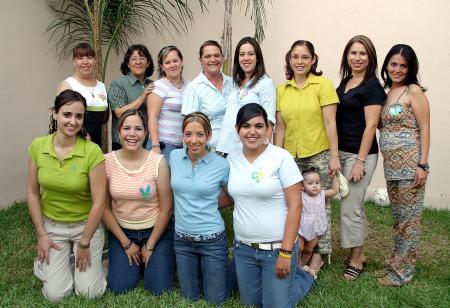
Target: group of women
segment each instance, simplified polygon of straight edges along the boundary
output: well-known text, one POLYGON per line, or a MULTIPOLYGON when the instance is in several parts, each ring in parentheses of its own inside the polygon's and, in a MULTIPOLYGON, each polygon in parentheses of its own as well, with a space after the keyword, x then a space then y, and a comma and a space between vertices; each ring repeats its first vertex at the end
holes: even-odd
MULTIPOLYGON (((134 289, 143 274, 145 289, 156 295, 173 289, 176 271, 182 295, 193 300, 201 298, 215 304, 223 303, 230 294, 230 276, 226 232, 219 208, 233 204, 234 261, 241 302, 245 305, 274 307, 295 305, 313 279, 297 267, 297 258, 302 255, 297 241, 302 207, 302 170, 318 171, 323 189, 330 189, 332 180, 341 171, 349 182, 349 194, 341 198, 341 247, 350 249, 342 279, 356 280, 367 262, 363 248, 367 235, 367 222, 364 212, 364 196, 377 163, 378 149, 375 131, 380 128, 380 145, 394 220, 395 245, 393 253, 382 270, 376 272, 380 285, 400 286, 411 282, 419 242, 420 220, 428 168, 429 136, 429 104, 418 81, 418 59, 409 45, 395 45, 387 55, 381 70, 387 96, 376 76, 377 60, 374 46, 368 37, 359 35, 352 38, 345 47, 341 63, 342 80, 337 90, 318 68, 318 57, 311 42, 303 40, 295 41, 285 56, 286 82, 276 87, 266 73, 261 48, 254 38, 244 37, 236 46, 232 78, 221 73, 223 58, 221 47, 216 41, 208 40, 199 49, 199 59, 203 70, 191 83, 183 79, 183 55, 176 46, 165 46, 158 54, 158 81, 149 80, 155 66, 145 45, 133 45, 126 52, 120 68, 124 76, 112 82, 107 95, 102 84, 94 79, 95 55, 89 45, 80 44, 73 51, 75 74, 61 83, 52 114, 49 135, 35 139, 29 149, 28 205, 38 239, 38 256, 35 262, 35 274, 44 282, 43 293, 50 301, 57 302, 73 291, 87 297, 101 296, 107 285, 115 294, 134 289), (113 112, 113 151, 103 156, 99 147, 88 139, 100 145, 99 130, 106 117, 107 100, 113 112), (107 281, 102 271, 103 223, 109 231, 109 264, 107 281), (71 272, 69 257, 72 248, 75 255, 75 272, 71 272)), ((331 254, 331 200, 327 197, 325 226, 306 268, 314 277, 323 265, 322 256, 331 254)))

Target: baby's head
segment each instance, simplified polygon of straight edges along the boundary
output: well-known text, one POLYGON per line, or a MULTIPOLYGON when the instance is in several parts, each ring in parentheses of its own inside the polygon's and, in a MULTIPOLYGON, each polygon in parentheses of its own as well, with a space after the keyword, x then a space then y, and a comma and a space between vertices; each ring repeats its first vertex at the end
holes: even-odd
POLYGON ((318 172, 318 169, 314 167, 310 167, 302 171, 302 174, 304 178, 303 183, 302 190, 310 196, 316 196, 320 193, 321 189, 321 181, 320 176, 318 172))

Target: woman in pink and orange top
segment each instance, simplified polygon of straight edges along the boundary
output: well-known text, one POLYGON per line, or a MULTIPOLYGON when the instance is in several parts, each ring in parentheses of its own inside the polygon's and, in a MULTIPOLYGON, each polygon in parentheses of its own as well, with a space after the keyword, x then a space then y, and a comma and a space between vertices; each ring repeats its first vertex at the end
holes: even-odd
POLYGON ((123 148, 106 155, 106 166, 108 191, 103 221, 110 231, 109 242, 109 267, 108 284, 110 289, 116 293, 122 293, 133 289, 137 286, 142 268, 144 268, 144 287, 153 294, 158 295, 173 288, 175 264, 175 256, 173 246, 174 231, 171 219, 172 213, 172 192, 170 186, 170 175, 168 166, 162 155, 152 151, 147 151, 143 147, 147 129, 145 117, 135 109, 131 109, 124 112, 118 122, 119 137, 123 148))

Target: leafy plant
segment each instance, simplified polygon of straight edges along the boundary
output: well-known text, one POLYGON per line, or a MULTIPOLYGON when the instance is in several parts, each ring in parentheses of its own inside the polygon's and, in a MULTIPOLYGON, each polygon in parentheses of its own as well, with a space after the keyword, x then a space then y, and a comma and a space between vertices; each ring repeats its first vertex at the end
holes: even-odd
MULTIPOLYGON (((97 67, 101 68, 97 73, 97 79, 105 80, 106 66, 111 50, 114 49, 116 53, 122 52, 132 43, 132 39, 136 36, 142 35, 147 24, 151 25, 157 34, 162 36, 167 35, 180 34, 187 31, 189 25, 193 22, 192 3, 184 0, 53 0, 48 5, 55 14, 55 18, 46 29, 50 34, 50 41, 53 41, 59 60, 67 60, 74 46, 81 42, 90 42, 96 52, 97 67), (105 51, 103 56, 103 46, 105 51)), ((205 0, 197 0, 202 12, 206 9, 205 0)))

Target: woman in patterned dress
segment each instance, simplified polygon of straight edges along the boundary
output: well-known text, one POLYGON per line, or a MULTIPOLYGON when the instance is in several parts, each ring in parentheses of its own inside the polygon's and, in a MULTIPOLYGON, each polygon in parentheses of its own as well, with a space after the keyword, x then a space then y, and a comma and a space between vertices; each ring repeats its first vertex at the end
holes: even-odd
POLYGON ((392 47, 385 59, 382 68, 382 77, 385 83, 385 87, 389 89, 386 103, 381 112, 381 126, 380 145, 384 160, 384 170, 394 223, 394 250, 390 258, 386 260, 385 268, 376 272, 380 284, 386 286, 400 286, 410 283, 415 269, 416 255, 419 244, 421 214, 423 207, 425 185, 428 174, 428 158, 430 142, 430 119, 429 102, 418 80, 418 60, 414 51, 409 45, 399 44, 392 47))

